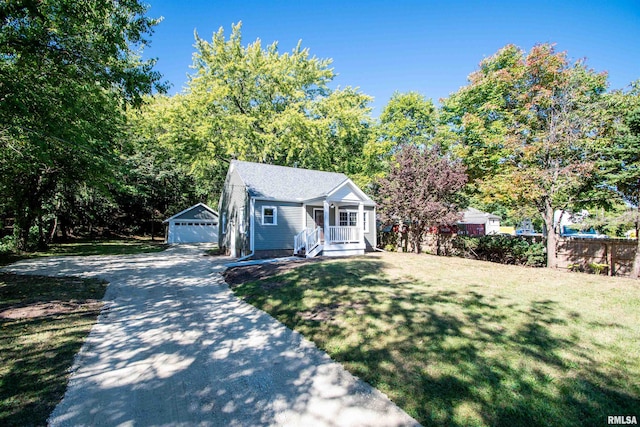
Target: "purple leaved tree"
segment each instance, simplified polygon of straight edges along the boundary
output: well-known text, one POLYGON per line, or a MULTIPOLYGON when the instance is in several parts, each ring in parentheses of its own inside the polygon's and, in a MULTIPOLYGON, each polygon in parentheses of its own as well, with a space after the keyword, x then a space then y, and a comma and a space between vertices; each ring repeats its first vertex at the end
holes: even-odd
POLYGON ((457 193, 468 182, 464 166, 442 154, 439 147, 419 148, 412 145, 405 145, 396 153, 395 162, 387 176, 380 181, 380 210, 383 220, 403 222, 409 227, 409 234, 413 249, 418 254, 421 250, 421 242, 425 232, 432 227, 455 224, 460 218, 457 193))

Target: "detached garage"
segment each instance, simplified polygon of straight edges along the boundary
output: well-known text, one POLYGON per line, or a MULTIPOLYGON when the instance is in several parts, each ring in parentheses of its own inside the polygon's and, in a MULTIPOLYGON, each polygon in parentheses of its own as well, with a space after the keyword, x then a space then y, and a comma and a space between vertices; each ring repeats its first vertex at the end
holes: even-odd
POLYGON ((164 223, 168 224, 166 231, 166 243, 170 244, 189 243, 218 243, 218 213, 203 203, 199 203, 165 220, 164 223))

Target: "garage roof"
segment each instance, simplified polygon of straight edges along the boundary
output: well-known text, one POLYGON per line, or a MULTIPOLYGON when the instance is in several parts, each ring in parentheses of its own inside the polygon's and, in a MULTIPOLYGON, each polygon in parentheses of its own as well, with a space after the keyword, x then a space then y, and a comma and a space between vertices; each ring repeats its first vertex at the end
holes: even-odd
POLYGON ((174 220, 206 220, 210 221, 213 220, 217 222, 218 217, 218 213, 204 203, 199 203, 180 212, 165 220, 164 222, 168 222, 174 220))

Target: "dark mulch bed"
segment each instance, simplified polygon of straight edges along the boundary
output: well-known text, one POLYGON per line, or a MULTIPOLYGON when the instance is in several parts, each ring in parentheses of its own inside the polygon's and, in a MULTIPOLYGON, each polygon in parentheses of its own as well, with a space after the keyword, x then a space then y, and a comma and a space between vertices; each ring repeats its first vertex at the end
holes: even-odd
POLYGON ((235 267, 227 269, 223 274, 225 281, 232 288, 244 283, 254 281, 260 280, 286 272, 299 267, 303 265, 324 260, 327 257, 316 257, 314 258, 301 258, 298 260, 251 265, 235 267))

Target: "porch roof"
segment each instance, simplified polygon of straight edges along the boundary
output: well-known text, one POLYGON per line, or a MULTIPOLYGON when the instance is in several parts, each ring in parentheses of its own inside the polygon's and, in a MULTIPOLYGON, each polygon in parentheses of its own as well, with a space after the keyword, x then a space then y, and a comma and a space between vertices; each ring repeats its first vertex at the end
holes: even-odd
MULTIPOLYGON (((346 175, 341 173, 329 172, 256 163, 233 160, 230 165, 235 169, 246 186, 250 197, 282 201, 292 201, 305 202, 311 200, 319 200, 324 199, 336 189, 349 182, 357 188, 346 175)), ((373 203, 370 198, 360 191, 365 198, 373 203)))

